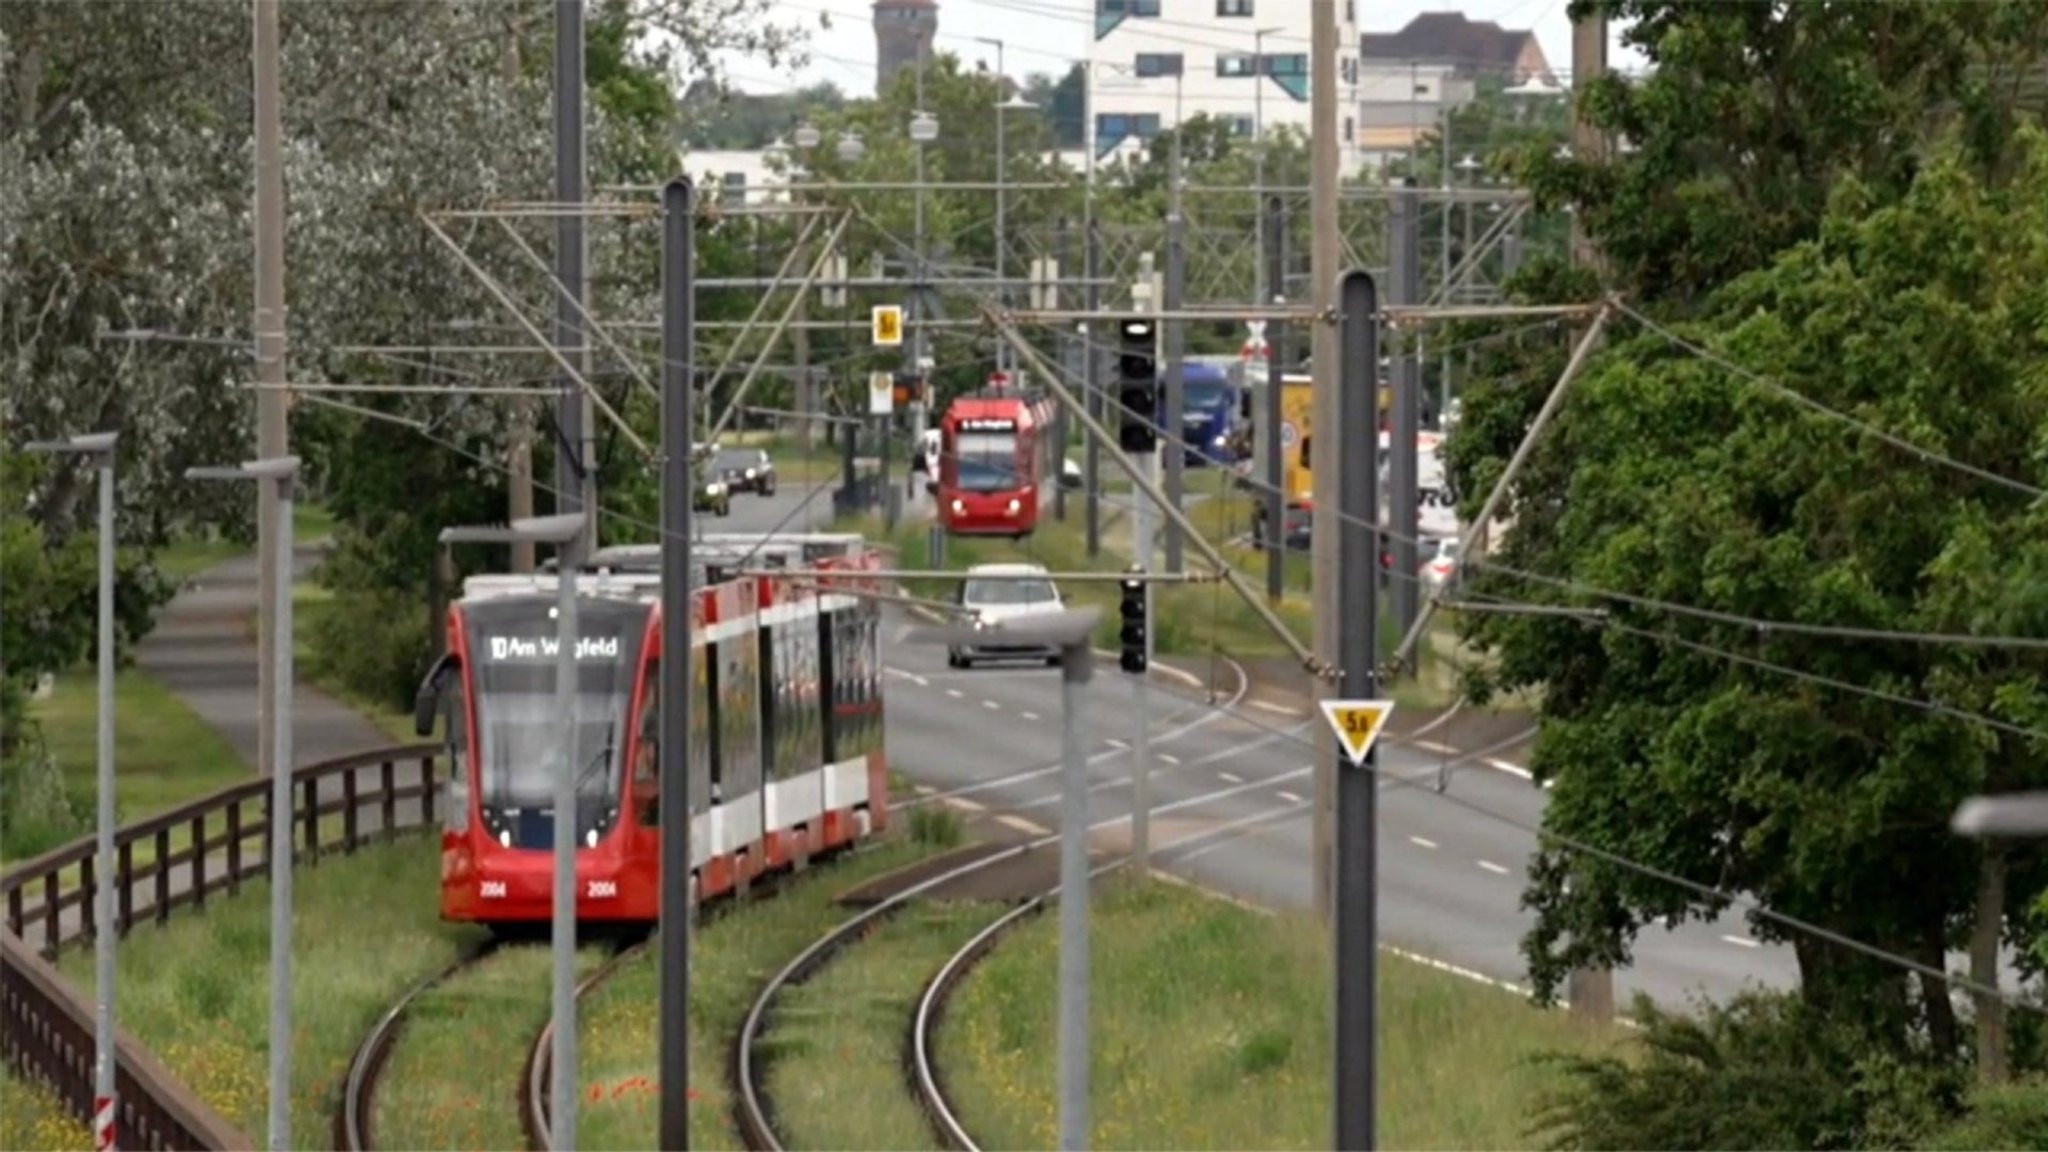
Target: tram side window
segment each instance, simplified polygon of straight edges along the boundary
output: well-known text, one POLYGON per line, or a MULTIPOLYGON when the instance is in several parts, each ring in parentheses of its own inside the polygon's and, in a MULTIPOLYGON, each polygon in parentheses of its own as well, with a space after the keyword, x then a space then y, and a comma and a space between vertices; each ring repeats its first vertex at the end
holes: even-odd
POLYGON ((723 774, 712 754, 713 708, 722 705, 710 691, 713 651, 709 645, 697 647, 693 654, 692 700, 688 751, 689 769, 694 778, 702 764, 711 792, 711 798, 714 803, 722 800, 723 774))
POLYGON ((469 782, 470 764, 468 715, 466 701, 466 677, 460 665, 452 665, 442 693, 443 721, 448 749, 448 770, 444 809, 444 826, 452 832, 461 833, 467 829, 469 813, 469 782))
POLYGON ((661 731, 662 694, 661 661, 656 660, 649 663, 643 691, 639 732, 630 786, 633 805, 638 821, 643 827, 659 826, 659 766, 661 731))

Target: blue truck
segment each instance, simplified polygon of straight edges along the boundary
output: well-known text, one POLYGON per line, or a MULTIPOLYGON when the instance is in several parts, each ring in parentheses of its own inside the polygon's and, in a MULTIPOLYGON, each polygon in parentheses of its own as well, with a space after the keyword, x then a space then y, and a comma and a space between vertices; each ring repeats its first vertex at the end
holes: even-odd
MULTIPOLYGON (((1182 363, 1182 428, 1177 434, 1186 445, 1184 463, 1186 467, 1227 466, 1235 464, 1248 449, 1249 393, 1243 379, 1241 366, 1235 362, 1190 357, 1182 363)), ((1158 416, 1162 432, 1174 433, 1165 427, 1166 405, 1160 404, 1158 416)))

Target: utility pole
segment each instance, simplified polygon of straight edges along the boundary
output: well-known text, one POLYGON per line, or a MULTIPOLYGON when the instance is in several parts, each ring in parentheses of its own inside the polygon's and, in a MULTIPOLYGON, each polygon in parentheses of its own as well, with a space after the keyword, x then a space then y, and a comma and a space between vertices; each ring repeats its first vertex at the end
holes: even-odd
POLYGON ((689 1018, 691 922, 695 886, 690 883, 690 800, 688 752, 695 671, 692 666, 691 535, 693 472, 691 453, 694 302, 693 187, 687 179, 675 179, 664 189, 662 336, 662 643, 659 772, 661 842, 659 916, 663 953, 659 993, 659 1131, 662 1148, 684 1151, 689 1148, 689 1018))
MULTIPOLYGON (((1385 546, 1394 559, 1389 579, 1395 629, 1403 635, 1413 624, 1419 610, 1417 581, 1420 563, 1415 535, 1419 522, 1418 477, 1418 446, 1422 384, 1421 351, 1409 341, 1415 327, 1392 328, 1387 344, 1392 357, 1392 406, 1389 437, 1388 539, 1385 546)), ((1394 305, 1421 304, 1420 269, 1421 197, 1411 178, 1394 190, 1389 213, 1389 295, 1394 305)), ((1377 395, 1377 363, 1369 387, 1377 395)), ((1376 438, 1376 429, 1362 433, 1376 438)), ((1377 505, 1372 513, 1378 523, 1377 505)))
POLYGON ((557 514, 585 513, 581 535, 568 549, 566 572, 579 565, 594 547, 598 533, 594 417, 589 399, 575 378, 588 376, 588 345, 581 330, 581 313, 588 301, 585 225, 577 207, 584 201, 586 161, 584 104, 585 0, 556 0, 554 124, 557 198, 563 213, 556 221, 555 274, 562 284, 557 296, 555 341, 575 372, 561 375, 556 444, 557 514))
MULTIPOLYGON (((531 519, 534 515, 533 441, 536 422, 535 396, 518 396, 511 399, 506 457, 508 521, 531 519)), ((502 81, 509 87, 519 82, 522 69, 519 32, 508 27, 499 62, 502 81)), ((512 573, 532 573, 536 563, 535 549, 531 541, 519 541, 510 546, 510 565, 512 573)), ((433 634, 439 638, 444 632, 445 605, 437 595, 431 622, 433 634)), ((452 559, 444 548, 437 553, 437 562, 452 559)), ((437 570, 437 588, 452 589, 452 583, 441 583, 437 570)))
MULTIPOLYGON (((1363 764, 1341 769, 1337 785, 1337 860, 1335 1020, 1335 1149, 1374 1149, 1376 1122, 1377 896, 1377 755, 1369 745, 1363 764)), ((1377 468, 1345 467, 1336 502, 1341 516, 1339 618, 1347 623, 1340 636, 1341 698, 1352 701, 1377 697, 1379 534, 1369 527, 1377 522, 1377 468)), ((1345 276, 1341 292, 1343 375, 1340 433, 1345 444, 1375 441, 1378 359, 1376 288, 1369 274, 1353 271, 1345 276)), ((1322 746, 1335 750, 1334 742, 1326 738, 1322 746)))
MULTIPOLYGON (((1184 122, 1180 114, 1180 77, 1176 75, 1176 115, 1170 177, 1166 265, 1163 286, 1163 307, 1168 317, 1161 328, 1165 364, 1162 451, 1164 457, 1165 491, 1175 509, 1184 508, 1184 474, 1185 456, 1184 397, 1185 323, 1176 315, 1184 306, 1186 266, 1186 220, 1183 201, 1184 168, 1182 163, 1184 122)), ((1178 524, 1169 519, 1165 526, 1165 570, 1179 575, 1183 570, 1183 542, 1178 524)), ((1150 571, 1151 554, 1148 548, 1139 558, 1150 571)))
MULTIPOLYGON (((1267 352, 1267 384, 1260 418, 1266 492, 1264 500, 1267 597, 1276 605, 1283 599, 1286 554, 1284 469, 1282 429, 1284 418, 1283 396, 1288 324, 1268 325, 1267 352)), ((1264 226, 1265 293, 1259 303, 1280 303, 1285 295, 1286 212, 1282 196, 1266 198, 1261 216, 1264 226)))
MULTIPOLYGON (((1336 0, 1311 0, 1311 259, 1312 304, 1318 318, 1312 326, 1312 431, 1311 448, 1312 488, 1317 493, 1341 492, 1341 463, 1350 455, 1375 471, 1374 450, 1336 440, 1341 418, 1338 331, 1336 326, 1337 282, 1342 263, 1336 58, 1338 42, 1336 0)), ((1316 628, 1312 653, 1323 666, 1337 666, 1340 657, 1339 548, 1340 519, 1333 499, 1315 499, 1312 515, 1312 610, 1316 628)), ((1327 921, 1332 914, 1335 895, 1332 872, 1337 750, 1330 741, 1320 742, 1314 762, 1315 816, 1313 823, 1314 893, 1318 913, 1327 921)), ((1335 686, 1323 680, 1317 687, 1318 698, 1326 698, 1335 686)))
MULTIPOLYGON (((1608 30, 1605 15, 1590 10, 1572 25, 1572 75, 1574 91, 1574 156, 1585 162, 1600 162, 1606 157, 1605 139, 1589 117, 1588 88, 1606 72, 1608 30)), ((1567 977, 1567 992, 1573 1014, 1603 1022, 1614 1018, 1614 994, 1612 970, 1602 969, 1574 969, 1567 977)), ((1574 264, 1604 273, 1604 262, 1585 230, 1583 214, 1574 213, 1571 225, 1571 245, 1574 264)), ((1595 344, 1601 331, 1598 320, 1588 334, 1587 344, 1595 344)))
MULTIPOLYGON (((285 301, 285 221, 281 113, 280 0, 253 0, 253 54, 255 303, 253 320, 257 383, 257 458, 280 459, 288 453, 288 415, 285 301)), ((259 560, 258 633, 259 766, 266 775, 289 774, 291 765, 280 760, 274 741, 277 668, 278 588, 289 588, 293 577, 288 560, 281 564, 276 546, 277 496, 272 485, 258 485, 257 527, 259 560)))
MULTIPOLYGON (((1055 408, 1053 427, 1054 439, 1058 446, 1058 470, 1054 487, 1054 517, 1063 524, 1066 520, 1068 503, 1065 467, 1069 446, 1071 422, 1063 405, 1055 408)), ((1048 308, 1057 309, 1062 305, 1056 296, 1058 279, 1071 264, 1072 234, 1068 218, 1062 215, 1058 227, 1058 239, 1053 266, 1041 287, 1048 308)), ((1062 331, 1060 335, 1062 367, 1071 374, 1079 371, 1077 356, 1086 355, 1085 345, 1075 340, 1071 333, 1062 331)))
MULTIPOLYGON (((1100 445, 1097 436, 1086 436, 1084 461, 1086 554, 1091 560, 1100 554, 1100 445)), ((1084 399, 1090 415, 1101 424, 1107 409, 1103 401, 1098 343, 1104 338, 1092 320, 1082 326, 1084 399)), ((1091 318, 1098 317, 1100 312, 1100 289, 1098 284, 1100 257, 1100 232, 1095 217, 1091 183, 1088 193, 1084 265, 1085 291, 1085 309, 1091 318)))
MULTIPOLYGON (((1138 876, 1146 876, 1149 870, 1150 750, 1149 668, 1154 654, 1152 618, 1152 583, 1147 579, 1138 591, 1143 612, 1143 666, 1131 675, 1133 799, 1131 856, 1138 876)), ((1157 481, 1157 457, 1160 450, 1176 457, 1182 450, 1177 442, 1162 437, 1152 451, 1132 453, 1138 473, 1132 492, 1132 572, 1142 575, 1154 570, 1154 539, 1153 512, 1143 490, 1157 481)), ((1170 362, 1166 365, 1165 382, 1169 392, 1175 387, 1177 373, 1170 362)), ((1160 325, 1154 323, 1147 342, 1162 340, 1160 325)), ((1175 405, 1168 401, 1169 422, 1175 423, 1175 405)), ((1170 255, 1167 282, 1171 284, 1173 260, 1170 255)), ((1120 334, 1120 345, 1130 339, 1120 334)))

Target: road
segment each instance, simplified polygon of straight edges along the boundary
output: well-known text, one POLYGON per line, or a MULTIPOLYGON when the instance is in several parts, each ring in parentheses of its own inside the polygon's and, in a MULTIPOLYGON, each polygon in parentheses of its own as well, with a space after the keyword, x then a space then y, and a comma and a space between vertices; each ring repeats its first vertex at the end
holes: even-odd
MULTIPOLYGON (((1535 836, 1486 812, 1532 827, 1540 822, 1546 795, 1513 770, 1518 748, 1504 748, 1486 758, 1506 767, 1475 764, 1452 775, 1451 795, 1482 810, 1477 813, 1402 780, 1432 781, 1447 745, 1382 748, 1380 911, 1382 941, 1508 983, 1519 983, 1527 969, 1518 946, 1533 917, 1518 907, 1535 836)), ((1153 805, 1177 807, 1153 820, 1154 848, 1235 823, 1241 834, 1166 860, 1168 869, 1203 884, 1271 906, 1301 909, 1310 906, 1310 741, 1327 738, 1324 722, 1243 705, 1221 710, 1184 684, 1155 680, 1152 696, 1153 805)), ((888 634, 888 739, 892 763, 943 801, 971 814, 987 812, 1024 832, 1054 827, 1059 819, 1060 693, 1057 670, 1015 665, 959 671, 946 668, 942 651, 893 642, 910 621, 903 617, 888 634)), ((1790 949, 1751 940, 1739 912, 1713 921, 1642 934, 1634 966, 1615 975, 1619 998, 1639 990, 1674 1005, 1696 990, 1721 999, 1751 982, 1790 988, 1798 974, 1790 949)), ((1087 695, 1091 782, 1090 820, 1128 816, 1131 809, 1128 744, 1133 718, 1127 677, 1103 664, 1087 695)), ((1104 848, 1126 847, 1128 824, 1097 834, 1104 848)))

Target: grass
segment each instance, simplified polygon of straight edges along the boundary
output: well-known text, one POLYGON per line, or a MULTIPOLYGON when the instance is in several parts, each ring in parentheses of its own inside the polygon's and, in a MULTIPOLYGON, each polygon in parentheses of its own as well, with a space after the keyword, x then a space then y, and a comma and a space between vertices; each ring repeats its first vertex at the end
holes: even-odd
MULTIPOLYGON (((1098 892, 1092 911, 1093 1144, 1102 1148, 1324 1148, 1330 1140, 1330 962, 1325 933, 1310 920, 1268 917, 1177 885, 1117 882, 1098 892)), ((1378 1085, 1382 1142, 1387 1148, 1526 1148, 1533 1107, 1556 1073, 1530 1059, 1544 1051, 1590 1052, 1616 1044, 1615 1034, 1533 1006, 1509 994, 1385 955, 1380 968, 1378 1085)), ((1042 918, 1020 929, 962 983, 941 1027, 937 1052, 963 1121, 984 1147, 1050 1147, 1056 1143, 1055 1052, 1057 918, 1042 918)))
POLYGON ((788 1145, 806 1148, 918 1148, 931 1146, 931 1125, 906 1085, 902 1059, 905 1030, 925 984, 954 952, 1001 913, 999 905, 974 902, 918 902, 891 918, 875 934, 843 954, 808 983, 792 991, 767 1040, 770 1063, 766 1079, 788 1145))
MULTIPOLYGON (((421 996, 403 1027, 380 1082, 373 1123, 377 1145, 409 1149, 518 1148, 526 1142, 517 1104, 524 1058, 534 1037, 549 1018, 552 960, 548 945, 506 947, 447 983, 421 996)), ((585 973, 602 961, 601 953, 592 947, 579 954, 579 966, 585 973)))
MULTIPOLYGON (((125 669, 115 674, 115 752, 117 817, 124 823, 152 815, 247 778, 252 769, 221 736, 155 678, 139 670, 125 669)), ((95 670, 85 666, 57 676, 51 696, 30 704, 30 715, 38 722, 45 744, 58 769, 66 811, 25 825, 9 836, 0 858, 10 862, 40 854, 87 833, 96 806, 98 684, 95 670)))
MULTIPOLYGON (((411 984, 451 961, 480 931, 438 920, 439 837, 425 834, 298 870, 294 883, 292 1147, 324 1147, 331 1141, 331 1122, 354 1047, 379 1014, 411 984)), ((246 883, 242 895, 173 918, 167 925, 138 927, 118 949, 120 1022, 190 1087, 244 1133, 260 1140, 267 1114, 269 903, 267 881, 246 883)), ((60 966, 75 986, 90 996, 95 983, 90 950, 65 955, 60 966)))
POLYGON ((0 1064, 0 1149, 41 1149, 50 1152, 83 1152, 94 1147, 87 1125, 73 1118, 43 1085, 21 1079, 8 1067, 0 1064))
MULTIPOLYGON (((839 893, 929 855, 933 848, 894 835, 828 865, 789 890, 706 923, 694 939, 691 959, 690 1148, 739 1149, 742 1145, 731 1119, 728 1067, 732 1045, 747 1009, 767 979, 805 947, 852 912, 833 903, 839 893)), ((651 1016, 657 1002, 661 944, 658 939, 645 956, 624 966, 616 976, 591 994, 581 1015, 583 1100, 577 1146, 592 1149, 644 1149, 658 1146, 658 1049, 651 1016)))
MULTIPOLYGON (((180 584, 219 564, 250 553, 252 546, 223 538, 209 526, 188 531, 156 551, 153 560, 161 573, 180 584)), ((331 535, 335 522, 331 514, 316 504, 296 503, 294 507, 294 540, 302 543, 331 535)))

